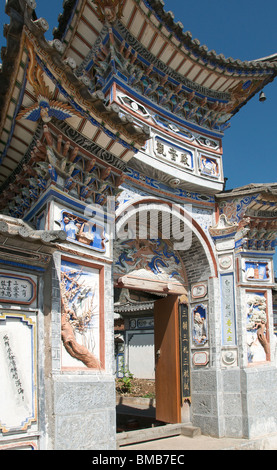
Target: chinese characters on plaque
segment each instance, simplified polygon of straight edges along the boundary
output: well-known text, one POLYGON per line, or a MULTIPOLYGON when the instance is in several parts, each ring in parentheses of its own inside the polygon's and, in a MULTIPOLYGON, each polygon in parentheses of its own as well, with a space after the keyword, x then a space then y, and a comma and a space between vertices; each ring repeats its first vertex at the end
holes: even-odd
POLYGON ((179 307, 180 317, 180 348, 181 370, 181 395, 183 401, 190 400, 191 396, 190 371, 190 353, 189 340, 188 317, 188 306, 181 303, 179 307))
POLYGON ((166 141, 155 139, 155 153, 157 157, 161 157, 166 159, 174 163, 181 165, 184 169, 193 170, 193 154, 189 150, 185 150, 180 148, 176 146, 170 145, 170 143, 166 141))
POLYGON ((31 278, 20 276, 15 276, 11 274, 5 273, 0 273, 0 302, 11 303, 15 303, 30 304, 34 299, 36 295, 36 287, 34 282, 31 278))

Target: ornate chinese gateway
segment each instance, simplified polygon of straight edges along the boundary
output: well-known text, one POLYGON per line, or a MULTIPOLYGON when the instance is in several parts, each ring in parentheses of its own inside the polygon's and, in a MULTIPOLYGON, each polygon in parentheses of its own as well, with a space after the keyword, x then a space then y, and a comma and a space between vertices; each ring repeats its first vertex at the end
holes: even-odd
POLYGON ((225 191, 222 140, 232 118, 249 100, 258 95, 277 76, 277 55, 245 62, 218 55, 192 37, 165 7, 163 0, 66 0, 51 41, 45 40, 48 22, 36 16, 36 3, 32 0, 8 0, 5 7, 11 22, 3 28, 7 45, 1 49, 0 91, 0 449, 76 450, 117 449, 115 377, 128 370, 139 378, 156 380, 156 420, 163 423, 179 423, 199 427, 203 433, 218 437, 252 438, 277 431, 277 377, 273 307, 276 290, 273 263, 277 233, 277 184, 252 185, 225 191))

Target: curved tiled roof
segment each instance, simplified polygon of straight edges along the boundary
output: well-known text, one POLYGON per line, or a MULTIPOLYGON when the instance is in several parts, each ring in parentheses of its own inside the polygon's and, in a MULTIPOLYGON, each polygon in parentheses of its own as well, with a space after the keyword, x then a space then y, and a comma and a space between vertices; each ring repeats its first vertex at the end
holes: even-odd
MULTIPOLYGON (((140 13, 140 18, 144 17, 145 24, 153 26, 152 35, 160 35, 164 42, 162 46, 170 55, 170 46, 176 55, 175 62, 180 63, 179 58, 184 57, 187 66, 175 68, 172 59, 168 62, 168 70, 173 72, 178 81, 178 74, 186 79, 189 87, 201 95, 227 101, 231 93, 238 93, 236 88, 243 76, 243 87, 249 78, 257 81, 254 87, 240 99, 240 103, 232 111, 232 115, 267 84, 273 80, 277 74, 277 55, 273 55, 256 60, 246 61, 230 58, 225 58, 223 54, 218 54, 213 50, 209 50, 206 45, 201 45, 199 39, 193 39, 190 31, 184 31, 182 23, 174 21, 174 13, 164 11, 164 0, 144 0, 140 2, 134 2, 134 6, 140 13), (167 36, 163 36, 162 29, 167 28, 167 36)), ((26 0, 29 6, 26 13, 21 4, 18 4, 19 16, 11 14, 11 25, 5 28, 5 34, 7 38, 7 47, 2 49, 1 55, 3 60, 2 70, 0 74, 0 108, 3 103, 3 98, 8 89, 13 67, 13 62, 19 47, 20 36, 24 22, 30 27, 31 20, 36 21, 36 17, 33 0, 26 0)), ((79 0, 64 0, 63 5, 63 10, 58 19, 58 27, 53 30, 53 38, 64 41, 66 37, 70 37, 66 55, 70 56, 74 50, 72 43, 75 37, 78 37, 78 45, 82 40, 86 45, 85 50, 93 45, 90 40, 82 35, 81 26, 86 20, 82 14, 83 6, 87 5, 94 21, 99 23, 96 7, 92 8, 93 3, 98 4, 98 0, 87 2, 79 2, 79 0), (69 27, 75 17, 74 27, 69 27)), ((135 14, 129 15, 124 25, 124 16, 130 3, 130 10, 133 4, 132 0, 128 0, 124 5, 123 17, 120 22, 139 44, 142 36, 142 30, 134 30, 132 23, 135 14)), ((163 63, 163 54, 149 47, 149 53, 159 60, 157 67, 163 63)), ((6 12, 10 10, 10 1, 7 1, 6 12)), ((94 24, 96 37, 100 32, 94 24)), ((76 51, 79 55, 81 51, 76 51)))
MULTIPOLYGON (((164 11, 165 4, 163 0, 144 0, 145 5, 147 6, 163 25, 169 29, 188 50, 195 54, 198 58, 202 58, 206 64, 211 63, 214 65, 229 67, 236 69, 253 70, 257 70, 258 72, 269 68, 277 71, 277 53, 267 57, 255 59, 256 60, 243 61, 230 57, 226 58, 222 53, 218 53, 214 50, 210 50, 205 44, 201 44, 197 38, 193 38, 192 33, 184 29, 184 25, 179 21, 175 23, 173 11, 164 11)), ((53 38, 62 39, 68 27, 68 23, 71 18, 75 8, 78 4, 78 0, 65 0, 63 4, 64 10, 59 16, 58 21, 59 25, 53 31, 53 38)))
POLYGON ((166 12, 164 9, 165 4, 163 0, 148 0, 144 3, 148 3, 149 5, 167 27, 172 30, 174 34, 178 37, 183 44, 200 57, 207 61, 211 61, 220 65, 231 66, 235 68, 251 69, 261 70, 263 68, 273 68, 277 70, 277 54, 266 58, 269 60, 261 59, 246 61, 242 61, 239 59, 235 59, 231 57, 227 58, 221 53, 217 54, 216 50, 211 50, 205 45, 201 45, 200 41, 195 37, 194 40, 190 31, 184 31, 183 23, 174 21, 174 13, 170 11, 166 12))
MULTIPOLYGON (((120 17, 110 23, 116 33, 119 42, 125 43, 132 54, 142 59, 144 63, 153 64, 160 75, 166 74, 173 78, 173 82, 179 83, 189 91, 195 93, 201 98, 207 98, 210 103, 217 101, 224 106, 215 110, 225 115, 223 122, 228 120, 256 94, 275 78, 277 74, 277 55, 273 55, 259 59, 247 61, 243 61, 231 57, 227 58, 222 54, 218 54, 213 50, 209 50, 206 45, 202 45, 198 39, 194 39, 189 31, 185 31, 182 23, 174 21, 174 13, 164 11, 164 0, 143 0, 139 2, 132 0, 123 1, 117 0, 113 2, 96 0, 79 2, 75 0, 65 0, 64 5, 64 11, 59 17, 59 24, 53 33, 55 38, 65 42, 66 46, 66 55, 71 56, 76 60, 78 67, 84 62, 100 33, 105 22, 99 13, 103 6, 113 5, 114 10, 119 4, 123 7, 120 17)), ((141 67, 141 61, 137 60, 137 66, 141 67)))
MULTIPOLYGON (((99 119, 114 125, 116 130, 125 135, 119 143, 116 157, 133 150, 133 139, 138 139, 137 133, 140 132, 142 141, 149 138, 149 127, 137 128, 130 113, 127 124, 121 117, 121 108, 107 107, 105 96, 101 89, 97 89, 97 101, 94 92, 88 85, 88 68, 83 67, 91 57, 91 53, 101 56, 99 60, 104 66, 106 58, 108 66, 109 52, 116 52, 119 66, 116 72, 119 76, 127 63, 129 76, 132 65, 137 70, 141 69, 148 87, 158 86, 161 98, 175 99, 170 104, 182 105, 183 101, 187 103, 187 111, 181 110, 180 120, 195 122, 189 115, 196 115, 199 109, 199 119, 206 118, 223 125, 250 99, 277 75, 277 63, 275 55, 252 61, 242 61, 229 58, 210 50, 196 39, 192 39, 191 32, 184 32, 182 23, 174 21, 173 12, 165 12, 163 0, 114 0, 115 5, 119 3, 123 6, 122 15, 113 23, 108 24, 109 51, 104 33, 105 28, 96 8, 96 4, 101 5, 100 0, 64 0, 63 11, 58 18, 58 27, 53 31, 54 41, 46 41, 44 35, 47 25, 42 19, 38 20, 35 13, 33 0, 7 0, 6 11, 11 18, 10 24, 4 30, 8 45, 2 49, 1 56, 3 63, 0 73, 0 113, 6 118, 6 104, 11 102, 11 83, 16 81, 15 71, 19 62, 23 26, 25 25, 35 38, 43 54, 51 59, 53 65, 63 71, 66 77, 82 97, 90 102, 99 119), (76 68, 70 66, 70 58, 75 64, 76 68), (152 76, 151 66, 156 67, 152 76)), ((7 166, 1 165, 0 185, 11 176, 15 177, 23 150, 6 158, 7 166)), ((32 144, 32 138, 40 138, 41 134, 40 129, 31 122, 28 129, 24 129, 24 123, 19 123, 21 138, 26 143, 25 154, 32 144)), ((13 147, 9 138, 12 118, 20 110, 11 108, 4 141, 7 149, 13 147)), ((105 148, 112 144, 113 138, 108 136, 105 141, 105 148)), ((211 125, 209 129, 223 133, 224 129, 211 125)), ((21 75, 26 72, 26 64, 21 61, 21 75)), ((137 96, 148 97, 140 89, 137 96)), ((158 105, 163 112, 163 100, 159 100, 158 105)), ((101 123, 98 132, 105 132, 101 123)), ((16 95, 14 102, 20 103, 20 99, 16 95)), ((91 73, 91 84, 96 74, 91 73)), ((107 4, 110 0, 103 0, 101 4, 107 4)), ((24 88, 22 79, 20 83, 20 89, 24 88)), ((151 108, 151 99, 147 101, 151 108)), ((15 93, 19 93, 18 85, 15 93)), ((0 130, 2 124, 0 114, 0 130)))
POLYGON ((258 193, 271 195, 276 197, 277 195, 277 183, 260 183, 258 184, 252 183, 250 184, 236 188, 217 194, 216 197, 217 198, 223 199, 227 197, 232 197, 236 196, 254 194, 258 193))

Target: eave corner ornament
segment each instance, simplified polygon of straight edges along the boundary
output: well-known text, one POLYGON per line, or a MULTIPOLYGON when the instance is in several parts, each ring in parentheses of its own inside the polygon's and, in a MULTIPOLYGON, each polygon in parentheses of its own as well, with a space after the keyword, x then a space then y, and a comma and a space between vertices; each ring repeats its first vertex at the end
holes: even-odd
POLYGON ((27 77, 29 82, 32 86, 36 97, 36 103, 33 105, 19 112, 16 118, 17 120, 26 119, 34 122, 39 120, 41 118, 43 122, 48 123, 54 117, 60 120, 64 120, 76 116, 81 116, 69 105, 59 101, 53 100, 52 95, 49 88, 46 84, 43 75, 43 70, 37 63, 33 46, 30 41, 27 40, 27 44, 30 60, 27 72, 27 77))
POLYGON ((229 236, 237 232, 238 228, 238 224, 237 223, 233 223, 228 220, 225 214, 221 214, 218 222, 214 227, 210 227, 209 230, 210 233, 213 238, 225 236, 229 236))
POLYGON ((112 23, 117 19, 120 19, 123 15, 123 8, 124 4, 123 0, 92 0, 92 1, 96 6, 97 12, 99 16, 101 22, 105 22, 112 23))

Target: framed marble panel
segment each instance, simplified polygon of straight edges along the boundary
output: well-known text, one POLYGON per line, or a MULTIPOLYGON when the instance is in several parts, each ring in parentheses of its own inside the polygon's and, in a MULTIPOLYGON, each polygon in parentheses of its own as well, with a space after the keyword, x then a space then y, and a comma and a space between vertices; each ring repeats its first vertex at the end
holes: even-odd
POLYGON ((191 297, 193 301, 205 298, 207 294, 207 284, 205 283, 196 283, 198 284, 192 285, 191 290, 191 297))
POLYGON ((36 319, 35 315, 31 316, 23 313, 0 313, 0 375, 1 379, 0 396, 0 429, 3 434, 14 432, 26 431, 32 424, 37 421, 37 351, 36 328, 36 319))
POLYGON ((209 356, 208 352, 204 351, 199 351, 194 353, 192 358, 193 364, 196 367, 201 367, 206 366, 209 362, 209 356))

